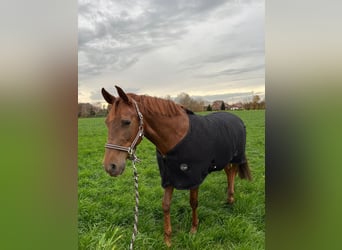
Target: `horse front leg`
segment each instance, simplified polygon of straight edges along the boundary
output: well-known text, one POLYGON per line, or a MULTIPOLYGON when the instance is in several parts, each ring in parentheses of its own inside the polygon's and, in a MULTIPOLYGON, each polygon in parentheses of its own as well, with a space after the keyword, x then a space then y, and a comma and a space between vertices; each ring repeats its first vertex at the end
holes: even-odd
POLYGON ((229 204, 233 204, 234 202, 234 183, 235 177, 237 173, 238 169, 238 165, 236 164, 228 164, 224 169, 227 176, 228 188, 228 194, 227 201, 229 204))
POLYGON ((173 186, 169 186, 164 189, 164 195, 162 203, 162 206, 164 214, 164 240, 165 244, 169 247, 171 246, 171 236, 172 230, 171 226, 170 209, 172 196, 174 187, 173 186))
POLYGON ((198 224, 199 222, 197 213, 198 201, 198 188, 194 189, 191 189, 190 192, 190 203, 192 210, 192 222, 191 233, 196 233, 198 228, 198 224))

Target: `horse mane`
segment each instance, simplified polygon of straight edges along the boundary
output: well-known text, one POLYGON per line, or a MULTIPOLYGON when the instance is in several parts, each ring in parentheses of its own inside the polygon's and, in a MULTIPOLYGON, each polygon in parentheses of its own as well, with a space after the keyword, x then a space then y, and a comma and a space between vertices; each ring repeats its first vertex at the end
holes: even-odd
POLYGON ((128 94, 131 97, 140 104, 139 107, 140 108, 146 112, 152 114, 157 114, 168 117, 177 116, 181 114, 184 114, 184 112, 191 114, 193 112, 186 109, 182 106, 170 100, 163 99, 161 98, 144 95, 128 94))

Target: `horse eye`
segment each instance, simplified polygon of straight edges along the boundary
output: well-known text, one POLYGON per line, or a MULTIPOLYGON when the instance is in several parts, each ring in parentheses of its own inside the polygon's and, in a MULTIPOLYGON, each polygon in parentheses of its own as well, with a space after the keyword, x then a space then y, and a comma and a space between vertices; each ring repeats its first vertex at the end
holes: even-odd
POLYGON ((123 126, 127 126, 131 124, 131 121, 129 120, 122 120, 121 122, 123 126))

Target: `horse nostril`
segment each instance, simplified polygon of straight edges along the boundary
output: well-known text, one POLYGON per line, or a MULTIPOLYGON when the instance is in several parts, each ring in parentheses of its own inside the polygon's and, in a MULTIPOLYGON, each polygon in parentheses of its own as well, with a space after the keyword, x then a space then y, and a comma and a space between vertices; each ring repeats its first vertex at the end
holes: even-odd
POLYGON ((110 164, 111 170, 115 170, 116 169, 116 165, 114 164, 110 164))

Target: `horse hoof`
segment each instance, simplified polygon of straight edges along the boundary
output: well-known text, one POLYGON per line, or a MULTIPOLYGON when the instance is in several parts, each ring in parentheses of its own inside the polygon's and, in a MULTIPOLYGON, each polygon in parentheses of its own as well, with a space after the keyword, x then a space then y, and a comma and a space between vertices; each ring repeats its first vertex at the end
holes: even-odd
POLYGON ((233 204, 234 202, 234 197, 229 197, 227 200, 228 205, 229 204, 233 204))
POLYGON ((171 241, 169 239, 165 239, 165 243, 168 248, 172 247, 171 246, 171 241))
POLYGON ((196 233, 198 228, 199 221, 197 218, 197 222, 194 226, 194 223, 191 228, 190 233, 192 234, 196 233))
POLYGON ((191 230, 190 231, 191 234, 195 234, 197 231, 197 227, 192 226, 191 230))

